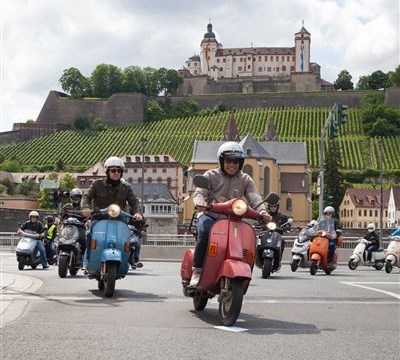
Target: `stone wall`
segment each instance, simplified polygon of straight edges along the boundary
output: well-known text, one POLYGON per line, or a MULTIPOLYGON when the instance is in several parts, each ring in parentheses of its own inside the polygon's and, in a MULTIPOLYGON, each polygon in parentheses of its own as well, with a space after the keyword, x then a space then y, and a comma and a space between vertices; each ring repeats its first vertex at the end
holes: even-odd
MULTIPOLYGON (((29 220, 29 213, 33 209, 20 209, 4 208, 0 208, 0 220, 1 218, 0 226, 0 232, 12 232, 16 231, 18 226, 17 223, 22 223, 29 220)), ((53 212, 45 212, 42 210, 35 210, 39 212, 39 219, 43 224, 43 217, 52 213, 53 212)))
POLYGON ((64 94, 56 91, 50 91, 36 122, 42 124, 52 124, 56 123, 63 124, 72 124, 77 116, 86 116, 90 119, 94 119, 99 118, 104 123, 111 126, 120 125, 125 125, 142 124, 144 119, 144 110, 147 103, 147 98, 144 94, 130 93, 120 93, 114 94, 107 99, 92 100, 72 99, 68 97, 64 94))

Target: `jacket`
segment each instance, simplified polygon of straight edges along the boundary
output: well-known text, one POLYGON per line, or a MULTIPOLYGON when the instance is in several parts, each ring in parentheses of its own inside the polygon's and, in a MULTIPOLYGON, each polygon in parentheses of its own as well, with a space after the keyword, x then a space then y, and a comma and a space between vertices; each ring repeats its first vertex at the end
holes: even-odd
POLYGON ((86 208, 99 209, 105 208, 112 204, 116 204, 120 206, 121 209, 127 211, 133 215, 139 212, 139 202, 134 194, 130 185, 121 181, 118 185, 114 186, 107 182, 107 179, 98 179, 93 182, 87 192, 82 196, 81 205, 82 209, 86 208), (129 208, 127 210, 127 203, 129 208))
MULTIPOLYGON (((263 210, 266 211, 265 206, 252 178, 247 174, 240 171, 233 176, 225 175, 219 168, 205 171, 204 176, 208 178, 210 183, 210 188, 218 200, 217 202, 224 202, 234 198, 240 198, 245 197, 249 204, 252 208, 259 211, 263 210)), ((194 193, 193 202, 195 206, 205 206, 215 202, 208 189, 197 188, 194 193)), ((206 214, 216 219, 224 217, 223 215, 214 213, 210 211, 206 214)))

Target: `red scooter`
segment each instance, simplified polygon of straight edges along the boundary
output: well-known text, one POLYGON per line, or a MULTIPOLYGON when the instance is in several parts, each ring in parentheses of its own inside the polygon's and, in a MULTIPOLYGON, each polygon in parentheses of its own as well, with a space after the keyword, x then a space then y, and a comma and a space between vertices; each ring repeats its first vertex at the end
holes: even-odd
MULTIPOLYGON (((235 323, 241 311, 243 296, 247 291, 251 279, 255 256, 256 242, 256 235, 252 226, 242 220, 245 218, 260 219, 260 213, 250 208, 245 200, 235 198, 225 202, 210 204, 208 208, 214 212, 226 215, 226 218, 215 221, 211 228, 208 247, 202 273, 197 287, 190 287, 189 285, 192 274, 192 269, 194 249, 189 249, 185 252, 181 267, 181 275, 184 295, 193 298, 194 309, 200 311, 204 310, 209 299, 218 295, 220 321, 223 326, 230 326, 235 323)), ((209 188, 208 178, 198 174, 193 180, 194 186, 202 188, 209 188)), ((195 227, 196 212, 192 218, 191 229, 195 227)))

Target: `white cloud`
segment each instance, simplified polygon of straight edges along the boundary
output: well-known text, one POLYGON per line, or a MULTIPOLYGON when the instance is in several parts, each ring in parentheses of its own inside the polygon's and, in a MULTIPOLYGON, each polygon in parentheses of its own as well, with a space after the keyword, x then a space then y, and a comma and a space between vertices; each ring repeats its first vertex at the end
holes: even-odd
POLYGON ((188 2, 184 0, 116 0, 112 1, 104 0, 1 0, 1 120, 0 131, 10 131, 13 123, 37 118, 50 90, 61 90, 58 80, 66 68, 75 67, 88 77, 99 63, 109 63, 123 68, 130 65, 174 68, 180 69, 189 56, 199 52, 199 46, 208 22, 211 21, 218 40, 226 47, 267 46, 294 46, 294 33, 301 29, 302 19, 306 28, 311 34, 311 60, 321 64, 323 78, 333 83, 341 69, 349 70, 355 84, 361 75, 367 75, 377 70, 387 71, 392 70, 399 64, 399 5, 397 0, 268 0, 205 0, 188 2))

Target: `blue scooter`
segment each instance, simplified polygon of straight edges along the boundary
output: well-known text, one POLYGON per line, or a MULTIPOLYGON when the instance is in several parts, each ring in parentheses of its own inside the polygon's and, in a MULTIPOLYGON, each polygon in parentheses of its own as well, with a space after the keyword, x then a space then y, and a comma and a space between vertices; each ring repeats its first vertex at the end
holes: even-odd
POLYGON ((128 271, 129 266, 128 262, 130 247, 130 231, 126 220, 133 216, 127 212, 123 211, 118 205, 113 204, 108 207, 92 213, 92 215, 101 215, 102 219, 92 221, 90 229, 91 240, 89 245, 90 247, 90 255, 88 260, 87 271, 88 277, 98 281, 98 290, 104 290, 105 297, 112 297, 114 293, 116 279, 124 278, 128 271))

